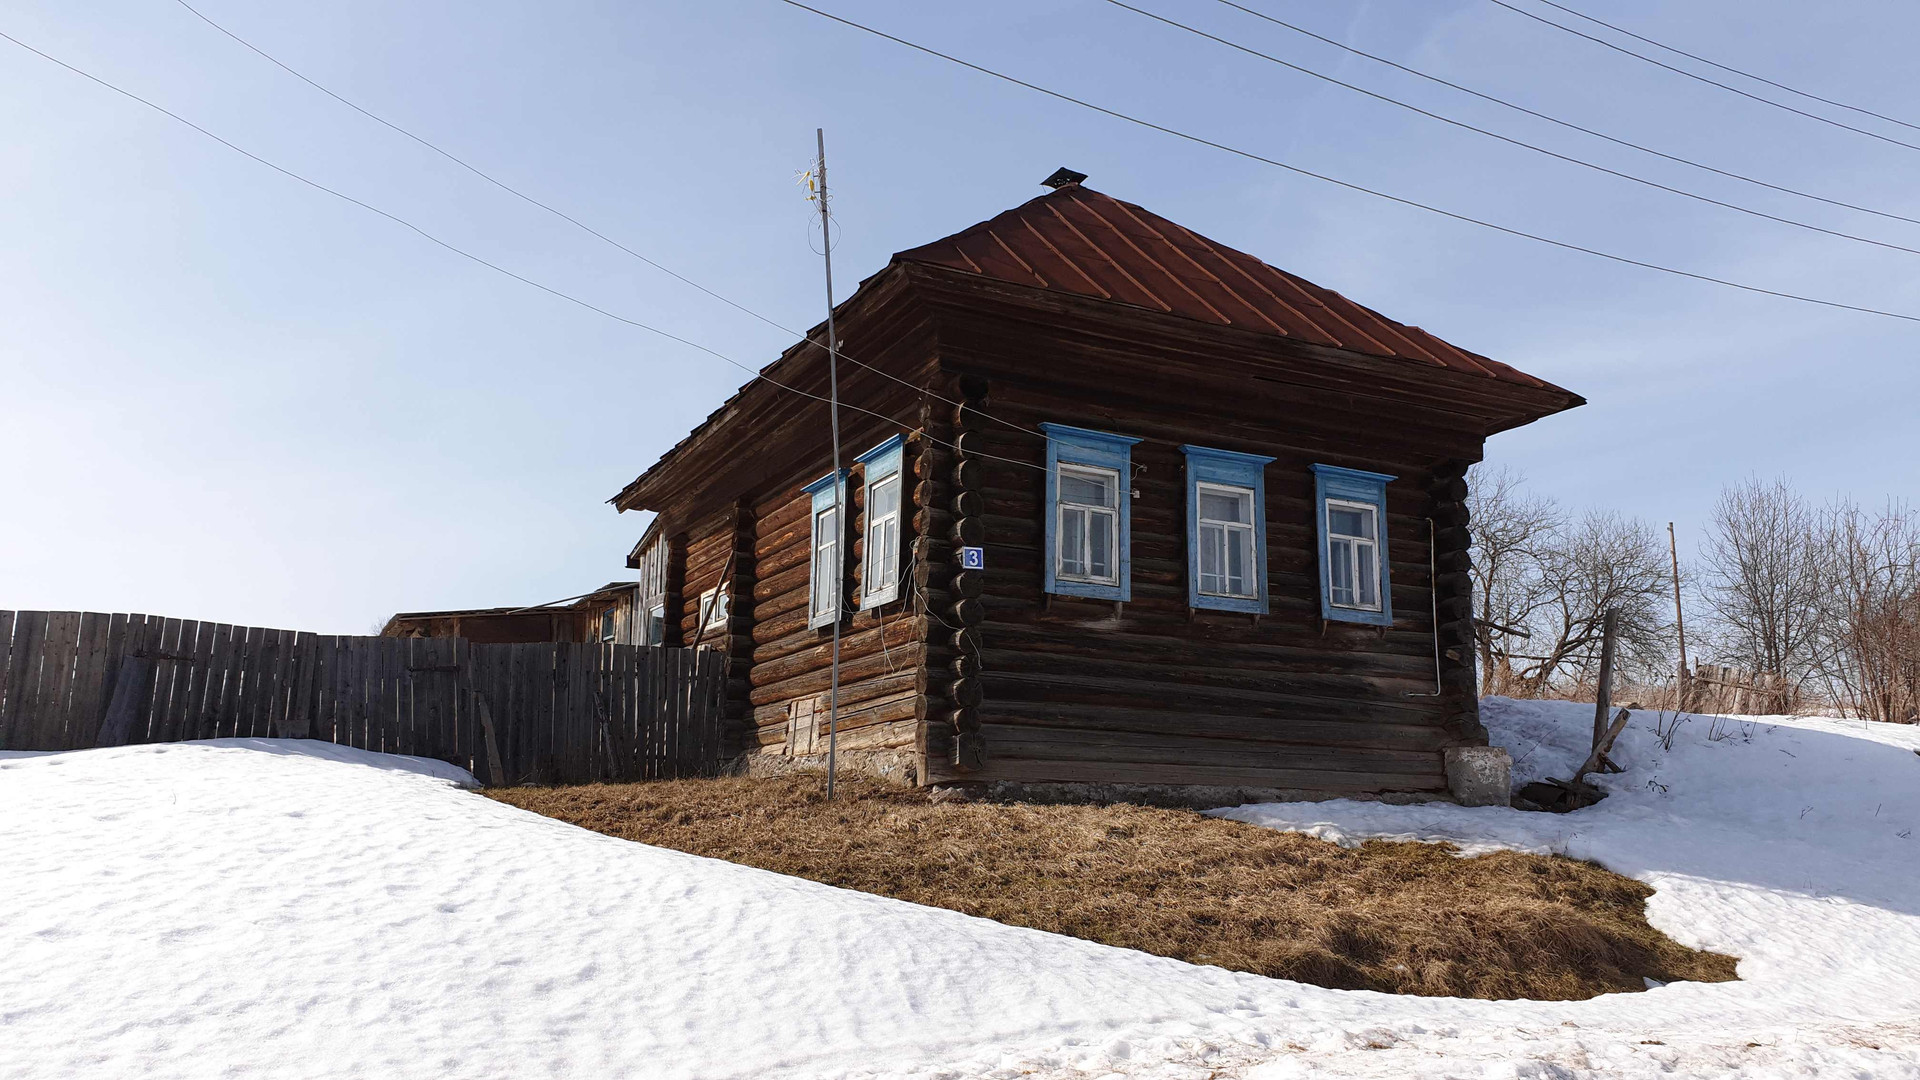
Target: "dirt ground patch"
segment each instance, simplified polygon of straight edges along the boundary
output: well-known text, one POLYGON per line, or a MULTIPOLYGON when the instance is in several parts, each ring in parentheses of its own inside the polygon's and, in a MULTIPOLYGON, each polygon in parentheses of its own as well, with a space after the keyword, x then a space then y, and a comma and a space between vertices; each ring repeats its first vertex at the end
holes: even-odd
POLYGON ((1649 926, 1643 909, 1650 888, 1588 862, 1504 852, 1463 860, 1445 845, 1370 842, 1356 849, 1184 811, 1141 807, 931 801, 927 794, 859 780, 844 782, 830 805, 817 773, 774 779, 723 779, 492 790, 495 799, 609 835, 1177 959, 1331 987, 1426 995, 1567 1000, 1645 988, 1646 982, 1733 980, 1735 958, 1687 949, 1649 926))

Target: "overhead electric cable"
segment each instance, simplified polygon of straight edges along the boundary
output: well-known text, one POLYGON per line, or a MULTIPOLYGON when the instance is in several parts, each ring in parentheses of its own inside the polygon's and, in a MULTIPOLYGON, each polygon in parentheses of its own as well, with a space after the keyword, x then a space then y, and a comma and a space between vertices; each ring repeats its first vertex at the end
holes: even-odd
POLYGON ((1920 146, 1782 103, 1741 89, 1665 62, 1519 7, 1504 0, 1488 0, 1493 4, 1547 25, 1674 73, 1727 91, 1742 97, 1823 123, 1908 149, 1920 150, 1920 146))
MULTIPOLYGON (((209 26, 308 85, 343 105, 411 140, 500 189, 568 223, 665 274, 766 324, 823 349, 830 348, 813 339, 811 334, 794 330, 773 319, 679 273, 557 208, 508 184, 442 147, 340 95, 265 51, 200 11, 185 0, 175 0, 182 7, 209 26)), ((960 402, 948 398, 839 351, 838 357, 950 405, 961 406, 960 402)), ((1039 438, 1045 439, 1044 433, 981 412, 982 416, 1039 438)))
POLYGON ((1906 314, 1765 288, 1645 261, 1495 223, 1347 181, 1148 120, 1035 84, 813 7, 796 0, 778 0, 783 3, 920 52, 1070 104, 1199 145, 1395 203, 1506 234, 1563 249, 1684 278, 1711 283, 1743 291, 1822 306, 1920 323, 1920 315, 1906 314))
MULTIPOLYGON (((248 150, 142 96, 70 64, 1 31, 1 38, 70 72, 166 116, 241 155, 284 176, 399 225, 442 248, 504 276, 621 323, 641 329, 706 354, 749 373, 748 386, 756 379, 791 393, 826 404, 830 399, 779 381, 712 348, 647 323, 617 313, 506 268, 450 242, 401 217, 286 168, 248 150)), ((904 422, 881 413, 851 405, 842 406, 881 420, 906 432, 913 431, 904 422)), ((1045 467, 1028 462, 968 451, 970 456, 992 459, 1039 470, 1045 467)), ((956 445, 921 431, 920 435, 937 444, 958 450, 956 445)))
POLYGON ((1469 87, 1352 46, 1231 0, 1216 0, 1223 5, 1350 53, 1471 96, 1598 139, 1669 161, 1771 190, 1854 211, 1919 225, 1920 219, 1815 194, 1710 165, 1602 132, 1469 87))
POLYGON ((1484 136, 1564 162, 1658 190, 1759 218, 1834 237, 1917 255, 1920 249, 1837 230, 1755 209, 1690 191, 1555 151, 1447 116, 1362 87, 1131 4, 1123 0, 1105 0, 1112 5, 1249 55, 1437 121, 1484 136))
POLYGON ((1650 38, 1581 12, 1553 0, 1538 1, 1583 20, 1606 28, 1622 35, 1707 65, 1808 99, 1869 116, 1920 132, 1920 126, 1873 110, 1818 95, 1705 57, 1650 38))

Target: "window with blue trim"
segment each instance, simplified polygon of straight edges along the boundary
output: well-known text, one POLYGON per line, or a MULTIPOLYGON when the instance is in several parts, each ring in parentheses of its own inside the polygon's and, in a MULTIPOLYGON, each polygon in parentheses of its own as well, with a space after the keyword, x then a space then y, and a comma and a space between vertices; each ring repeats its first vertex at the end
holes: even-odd
POLYGON ((1180 448, 1186 457, 1187 533, 1189 560, 1189 599, 1191 607, 1257 613, 1268 611, 1264 469, 1272 457, 1184 445, 1180 448))
POLYGON ((1048 438, 1046 482, 1045 559, 1045 588, 1048 593, 1120 601, 1130 600, 1130 506, 1131 448, 1140 439, 1052 423, 1041 423, 1040 428, 1048 438))
POLYGON ((845 503, 846 471, 831 473, 803 489, 811 498, 811 534, 809 628, 816 628, 830 625, 840 617, 843 588, 843 569, 842 538, 844 530, 841 510, 845 503))
POLYGON ((1385 523, 1386 486, 1395 476, 1314 463, 1319 551, 1322 614, 1325 619, 1383 626, 1392 625, 1388 553, 1385 523))
POLYGON ((861 579, 860 610, 869 610, 895 600, 899 594, 902 508, 902 436, 896 434, 855 459, 863 466, 865 543, 861 579))

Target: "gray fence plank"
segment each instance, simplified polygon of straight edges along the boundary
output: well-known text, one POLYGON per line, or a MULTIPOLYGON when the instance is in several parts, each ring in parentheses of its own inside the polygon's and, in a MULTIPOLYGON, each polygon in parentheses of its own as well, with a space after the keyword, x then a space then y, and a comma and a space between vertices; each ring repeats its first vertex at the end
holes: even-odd
POLYGON ((49 749, 224 737, 311 737, 369 750, 422 755, 456 763, 490 784, 616 781, 712 774, 717 764, 727 662, 717 652, 594 643, 473 644, 463 639, 403 639, 333 636, 128 614, 0 611, 0 749, 49 749))
POLYGON ((15 618, 8 663, 6 715, 0 718, 0 733, 5 735, 0 747, 13 750, 32 749, 39 720, 37 689, 40 644, 45 637, 46 612, 18 611, 15 618))

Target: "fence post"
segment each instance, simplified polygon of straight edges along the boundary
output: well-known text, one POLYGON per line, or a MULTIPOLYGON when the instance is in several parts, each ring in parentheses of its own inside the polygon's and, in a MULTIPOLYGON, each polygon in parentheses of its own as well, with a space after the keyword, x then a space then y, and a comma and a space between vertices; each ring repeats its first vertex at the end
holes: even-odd
POLYGON ((1611 679, 1615 659, 1618 610, 1610 607, 1603 615, 1603 635, 1602 648, 1596 693, 1596 708, 1593 726, 1593 748, 1597 750, 1604 740, 1608 725, 1611 702, 1611 679))

